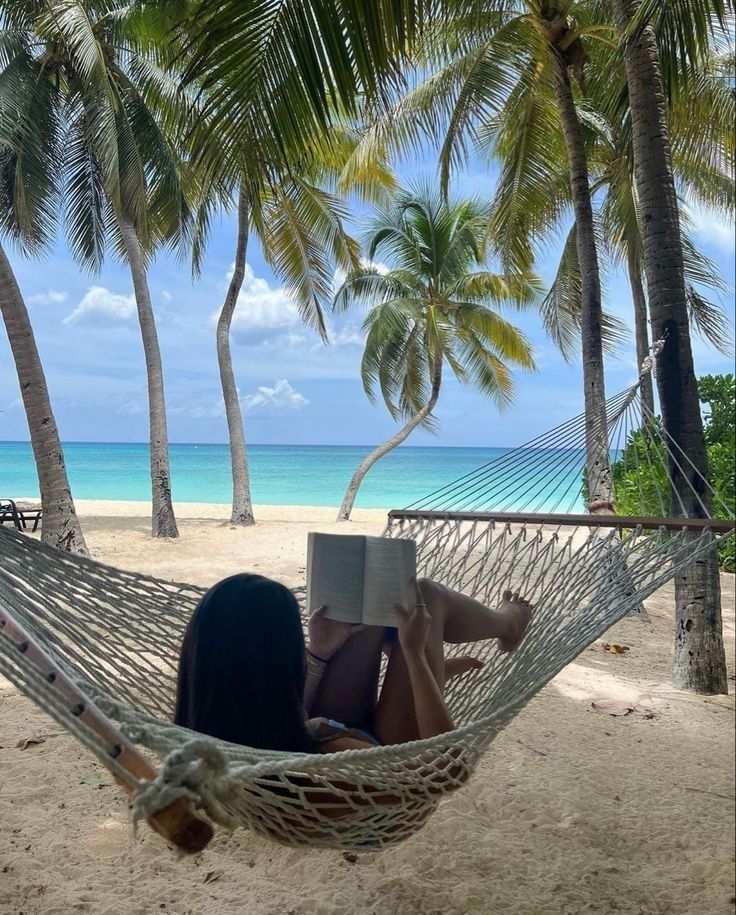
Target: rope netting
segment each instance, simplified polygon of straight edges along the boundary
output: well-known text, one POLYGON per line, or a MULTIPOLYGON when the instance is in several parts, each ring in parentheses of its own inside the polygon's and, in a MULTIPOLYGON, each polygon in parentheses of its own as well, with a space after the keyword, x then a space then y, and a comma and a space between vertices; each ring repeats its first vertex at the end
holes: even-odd
MULTIPOLYGON (((405 512, 502 513, 520 513, 532 515, 587 513, 586 463, 587 459, 585 413, 580 414, 526 443, 513 448, 392 514, 398 516, 405 512)), ((660 419, 639 399, 639 384, 609 399, 605 405, 604 433, 609 445, 609 459, 614 468, 612 489, 617 490, 617 482, 632 488, 629 499, 648 509, 636 513, 666 520, 672 515, 668 460, 687 481, 699 476, 690 459, 664 429, 660 419)), ((704 479, 700 488, 689 485, 704 517, 734 518, 733 510, 704 479), (711 505, 706 504, 702 493, 708 493, 711 505)), ((677 512, 687 517, 688 510, 676 490, 677 512)), ((593 424, 594 433, 601 431, 598 424, 593 424)))
MULTIPOLYGON (((356 849, 377 848, 404 839, 423 824, 444 795, 464 785, 491 741, 532 696, 585 648, 689 562, 713 548, 719 538, 712 530, 633 525, 626 531, 567 525, 541 516, 521 522, 463 514, 463 507, 526 510, 530 505, 554 510, 579 498, 585 454, 579 455, 579 424, 574 422, 554 438, 542 438, 434 493, 422 506, 443 506, 444 512, 392 512, 385 535, 416 539, 419 573, 494 606, 505 589, 520 590, 537 608, 522 644, 512 654, 502 654, 494 641, 448 647, 448 656, 471 653, 485 661, 485 667, 451 680, 446 696, 457 730, 428 740, 325 755, 293 754, 232 745, 191 732, 171 724, 179 647, 189 618, 204 590, 124 571, 52 549, 23 534, 0 528, 0 671, 57 720, 133 788, 136 814, 145 817, 182 797, 222 826, 243 825, 283 842, 356 849), (42 674, 24 644, 2 636, 3 615, 26 629, 61 671, 69 675, 123 736, 164 761, 156 780, 136 781, 118 759, 119 748, 88 725, 84 713, 64 699, 52 677, 42 674), (539 476, 557 483, 532 482, 533 467, 539 476), (513 484, 517 496, 504 495, 513 484), (577 482, 570 480, 575 461, 577 482)), ((635 400, 631 390, 608 401, 609 431, 619 429, 635 400)))

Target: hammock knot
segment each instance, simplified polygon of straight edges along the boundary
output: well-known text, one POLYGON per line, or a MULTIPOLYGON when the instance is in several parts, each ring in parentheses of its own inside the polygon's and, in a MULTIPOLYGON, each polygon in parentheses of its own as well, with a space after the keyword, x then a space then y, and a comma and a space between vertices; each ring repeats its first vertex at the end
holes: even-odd
POLYGON ((141 782, 135 792, 133 803, 134 823, 147 818, 181 798, 190 802, 194 807, 203 809, 210 818, 224 826, 234 828, 237 824, 237 819, 228 808, 238 790, 238 781, 230 775, 227 759, 214 741, 204 738, 194 738, 168 756, 160 772, 154 780, 141 782))
POLYGON ((649 373, 656 375, 656 361, 658 356, 664 348, 666 341, 665 337, 654 341, 650 348, 651 352, 643 361, 640 368, 640 380, 649 373))

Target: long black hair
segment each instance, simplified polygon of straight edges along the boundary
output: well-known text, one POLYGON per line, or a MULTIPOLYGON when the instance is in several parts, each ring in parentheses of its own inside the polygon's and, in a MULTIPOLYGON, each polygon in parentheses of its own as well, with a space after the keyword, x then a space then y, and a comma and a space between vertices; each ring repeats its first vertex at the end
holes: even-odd
POLYGON ((304 685, 306 672, 305 645, 297 601, 291 591, 284 586, 260 575, 238 574, 219 582, 204 595, 190 620, 183 641, 179 665, 175 723, 230 742, 266 749, 313 752, 316 748, 306 732, 303 707, 304 685))

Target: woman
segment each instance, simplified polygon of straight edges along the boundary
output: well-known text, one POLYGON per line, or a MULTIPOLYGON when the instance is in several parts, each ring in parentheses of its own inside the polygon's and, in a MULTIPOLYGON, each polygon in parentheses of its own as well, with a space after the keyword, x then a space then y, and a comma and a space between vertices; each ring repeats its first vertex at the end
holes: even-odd
POLYGON ((470 657, 444 662, 444 642, 463 643, 498 637, 503 650, 510 651, 519 643, 529 622, 532 606, 517 594, 506 593, 497 611, 435 582, 423 580, 415 584, 415 602, 411 608, 397 607, 398 639, 388 637, 395 632, 381 627, 358 626, 327 619, 325 606, 314 612, 309 622, 309 645, 305 645, 296 598, 285 586, 258 575, 239 574, 219 582, 202 598, 188 625, 181 649, 175 723, 230 742, 265 749, 328 753, 430 737, 454 729, 443 695, 445 678, 481 664, 470 657), (377 697, 381 650, 390 652, 383 685, 377 697))

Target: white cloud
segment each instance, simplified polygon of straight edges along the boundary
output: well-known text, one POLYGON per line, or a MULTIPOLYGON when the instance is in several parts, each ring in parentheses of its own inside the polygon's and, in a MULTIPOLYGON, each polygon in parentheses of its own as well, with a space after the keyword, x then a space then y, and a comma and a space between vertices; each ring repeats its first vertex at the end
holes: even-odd
POLYGON ((142 414, 147 411, 147 405, 138 399, 129 399, 118 404, 114 411, 116 414, 121 415, 133 416, 142 414))
MULTIPOLYGON (((285 379, 278 379, 273 386, 260 386, 254 393, 243 395, 238 390, 238 396, 244 412, 257 412, 263 415, 277 415, 295 411, 307 407, 310 402, 285 379)), ((195 420, 221 419, 226 415, 224 400, 220 397, 215 400, 204 399, 197 401, 192 400, 171 407, 169 411, 172 416, 180 416, 195 420)))
POLYGON ((348 323, 343 326, 329 330, 329 341, 332 346, 337 347, 364 347, 366 339, 366 332, 358 325, 352 323, 348 323))
POLYGON ((286 331, 264 339, 260 344, 260 349, 266 351, 272 351, 276 353, 284 353, 288 350, 297 350, 302 354, 312 349, 315 345, 314 338, 303 332, 296 330, 286 330, 286 331))
POLYGON ((171 294, 168 290, 162 290, 160 294, 161 301, 167 304, 171 302, 173 298, 171 294))
POLYGON ((50 288, 45 292, 32 294, 27 297, 28 304, 35 305, 60 305, 64 303, 68 297, 66 292, 58 291, 50 288))
POLYGON ((219 418, 225 416, 225 409, 224 400, 221 398, 213 403, 202 402, 198 403, 189 403, 172 407, 169 412, 174 416, 183 416, 188 418, 197 420, 219 418))
POLYGON ((328 341, 326 345, 315 332, 296 330, 287 330, 264 339, 260 344, 260 350, 271 351, 292 359, 295 353, 303 358, 309 355, 317 354, 324 358, 325 353, 331 350, 354 347, 361 348, 365 345, 366 334, 358 323, 349 322, 342 325, 327 324, 328 341))
POLYGON ((86 320, 101 321, 127 321, 134 317, 136 310, 135 296, 131 294, 127 296, 114 293, 102 286, 94 286, 89 288, 74 310, 64 318, 62 324, 73 325, 86 320))
MULTIPOLYGON (((245 343, 259 341, 270 332, 288 329, 299 324, 301 320, 298 310, 287 289, 283 287, 272 288, 264 278, 256 277, 250 265, 246 265, 244 280, 233 317, 232 326, 233 337, 238 342, 245 343)), ((211 321, 216 322, 219 311, 211 315, 211 321)), ((231 267, 229 277, 233 276, 231 267)))
POLYGON ((698 208, 694 208, 689 212, 695 231, 701 240, 727 252, 734 252, 734 226, 730 224, 719 215, 710 211, 698 208))
POLYGON ((260 386, 255 393, 247 395, 241 399, 244 407, 247 411, 262 410, 272 412, 288 412, 298 410, 307 406, 309 402, 303 395, 293 388, 286 379, 278 379, 273 387, 265 386, 260 386))

